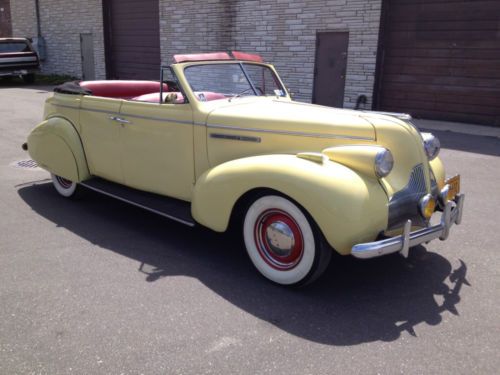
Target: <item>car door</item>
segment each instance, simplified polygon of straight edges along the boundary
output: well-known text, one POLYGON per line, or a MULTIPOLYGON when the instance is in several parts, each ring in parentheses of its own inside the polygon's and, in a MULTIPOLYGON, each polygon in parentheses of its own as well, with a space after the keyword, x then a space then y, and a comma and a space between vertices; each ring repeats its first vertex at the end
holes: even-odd
POLYGON ((123 183, 123 177, 121 165, 121 148, 119 140, 120 136, 121 126, 120 122, 116 121, 119 115, 122 100, 102 97, 84 96, 81 103, 80 116, 81 136, 90 172, 93 175, 98 176, 117 183, 123 183))
POLYGON ((121 160, 125 185, 138 189, 169 196, 189 201, 194 180, 193 129, 193 120, 192 109, 189 103, 175 104, 141 102, 124 100, 121 108, 120 117, 128 122, 121 127, 121 160))

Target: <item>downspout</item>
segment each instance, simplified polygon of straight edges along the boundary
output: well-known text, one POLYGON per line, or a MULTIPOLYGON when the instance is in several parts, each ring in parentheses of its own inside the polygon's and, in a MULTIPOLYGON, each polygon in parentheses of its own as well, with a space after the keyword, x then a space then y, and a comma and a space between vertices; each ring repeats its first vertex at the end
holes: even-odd
POLYGON ((42 35, 41 30, 40 10, 39 5, 39 0, 35 0, 35 8, 37 27, 37 35, 36 39, 33 44, 38 54, 39 58, 41 61, 45 61, 46 57, 46 47, 45 40, 42 35))
POLYGON ((37 35, 39 39, 41 36, 41 26, 40 17, 39 4, 39 0, 35 0, 36 22, 37 20, 37 35))

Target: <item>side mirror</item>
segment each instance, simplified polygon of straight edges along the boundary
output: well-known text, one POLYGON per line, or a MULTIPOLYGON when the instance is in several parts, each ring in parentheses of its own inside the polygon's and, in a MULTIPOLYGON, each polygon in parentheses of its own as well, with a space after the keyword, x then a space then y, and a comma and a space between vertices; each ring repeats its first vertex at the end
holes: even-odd
POLYGON ((165 95, 164 103, 170 104, 174 103, 177 99, 177 94, 175 93, 169 93, 165 95))

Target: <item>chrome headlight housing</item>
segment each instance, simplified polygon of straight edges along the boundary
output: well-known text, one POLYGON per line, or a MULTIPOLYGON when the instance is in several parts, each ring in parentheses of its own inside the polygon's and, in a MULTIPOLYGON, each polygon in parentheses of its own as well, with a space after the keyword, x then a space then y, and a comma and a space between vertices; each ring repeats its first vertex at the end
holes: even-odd
POLYGON ((433 133, 421 133, 421 134, 423 141, 425 151, 429 160, 431 160, 435 159, 438 155, 441 147, 439 139, 432 134, 433 133))
POLYGON ((374 165, 376 175, 380 178, 385 177, 392 171, 394 165, 394 161, 393 156, 390 150, 384 148, 377 152, 374 165))

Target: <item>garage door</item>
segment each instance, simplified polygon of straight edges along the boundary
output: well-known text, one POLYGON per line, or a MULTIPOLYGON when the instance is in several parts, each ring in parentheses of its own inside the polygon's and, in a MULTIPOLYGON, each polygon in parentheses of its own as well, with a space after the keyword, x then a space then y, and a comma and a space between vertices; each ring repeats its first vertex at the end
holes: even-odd
POLYGON ((159 79, 160 59, 159 16, 159 5, 158 0, 103 0, 106 47, 106 62, 107 78, 112 79, 159 79))
POLYGON ((384 5, 384 14, 382 22, 381 49, 376 106, 381 110, 407 112, 419 117, 432 119, 467 122, 500 126, 500 1, 472 1, 444 0, 437 2, 433 0, 387 0, 384 5))

